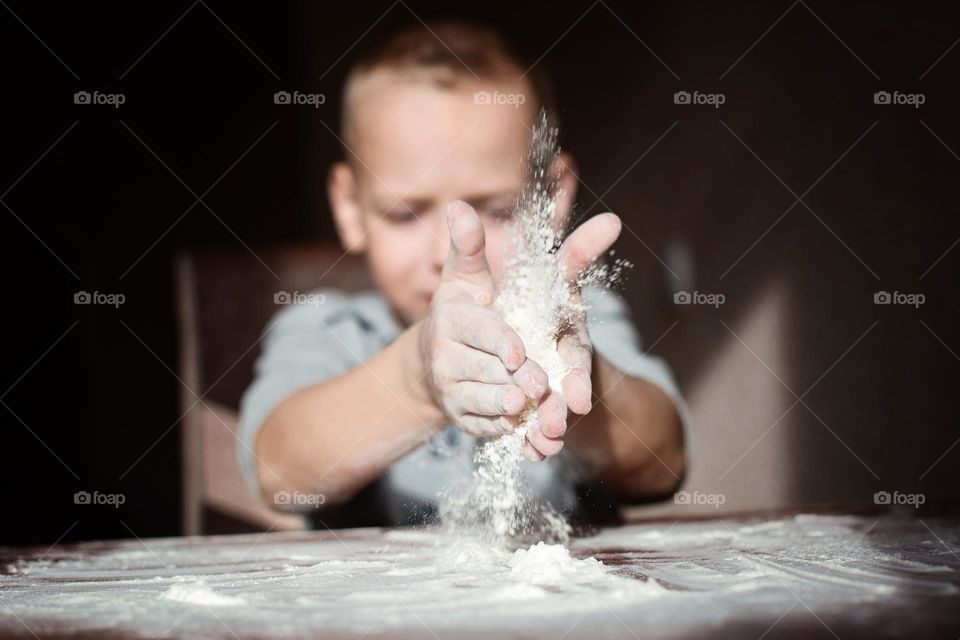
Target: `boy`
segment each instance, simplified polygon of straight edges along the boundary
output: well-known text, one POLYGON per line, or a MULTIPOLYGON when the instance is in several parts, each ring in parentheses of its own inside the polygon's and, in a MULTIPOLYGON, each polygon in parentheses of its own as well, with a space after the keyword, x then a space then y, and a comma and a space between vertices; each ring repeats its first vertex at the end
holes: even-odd
MULTIPOLYGON (((290 307, 277 316, 256 367, 256 379, 243 398, 239 455, 252 488, 267 499, 281 491, 323 494, 326 506, 319 516, 327 526, 337 505, 354 505, 346 524, 410 524, 433 512, 438 492, 469 475, 477 439, 512 431, 528 398, 537 404, 541 427, 526 436, 524 473, 528 491, 568 513, 579 511, 577 487, 593 480, 619 500, 634 501, 667 496, 677 488, 684 466, 679 394, 664 363, 642 354, 624 302, 615 294, 584 290, 590 316, 560 340, 560 350, 570 371, 562 380, 562 394, 551 392, 543 369, 527 356, 519 336, 490 309, 510 245, 511 205, 523 181, 530 130, 541 107, 555 117, 547 84, 537 70, 527 76, 523 62, 493 31, 460 22, 416 26, 393 36, 351 67, 343 93, 342 136, 347 159, 332 166, 326 187, 339 237, 348 251, 364 254, 378 291, 352 295, 324 289, 325 303, 290 307)), ((606 252, 620 233, 620 220, 611 213, 593 217, 569 235, 560 250, 571 278, 606 252)), ((577 187, 572 157, 562 153, 557 168, 562 192, 556 214, 567 221, 577 187)))

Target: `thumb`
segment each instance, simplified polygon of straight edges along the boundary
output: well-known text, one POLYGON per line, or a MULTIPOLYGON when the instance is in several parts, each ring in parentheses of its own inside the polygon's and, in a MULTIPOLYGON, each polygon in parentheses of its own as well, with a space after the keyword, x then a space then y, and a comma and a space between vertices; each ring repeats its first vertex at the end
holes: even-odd
POLYGON ((493 285, 492 278, 485 254, 485 237, 483 225, 474 208, 464 201, 457 200, 450 203, 447 207, 446 214, 450 237, 450 247, 443 273, 443 278, 463 278, 479 285, 493 285))

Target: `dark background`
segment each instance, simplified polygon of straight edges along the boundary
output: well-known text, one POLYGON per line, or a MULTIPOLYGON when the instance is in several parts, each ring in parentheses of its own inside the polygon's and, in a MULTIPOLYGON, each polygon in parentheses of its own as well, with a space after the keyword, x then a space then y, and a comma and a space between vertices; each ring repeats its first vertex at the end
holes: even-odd
MULTIPOLYGON (((958 105, 960 10, 948 3, 833 2, 635 3, 486 3, 456 8, 456 15, 490 22, 554 76, 564 121, 564 141, 581 162, 581 211, 617 210, 629 226, 617 248, 636 264, 626 291, 648 343, 670 330, 654 350, 670 360, 684 389, 703 383, 706 369, 762 292, 775 285, 785 296, 780 315, 785 385, 801 394, 859 338, 863 339, 804 400, 817 411, 792 414, 785 427, 790 444, 788 504, 863 499, 877 489, 922 491, 937 501, 960 496, 957 391, 960 344, 956 284, 960 259, 957 180, 960 175, 958 105), (696 265, 689 287, 726 294, 721 310, 672 306, 671 246, 687 247, 696 265), (876 290, 925 293, 922 308, 872 304, 876 290), (677 90, 724 93, 722 108, 673 104, 677 90), (873 104, 874 91, 923 92, 923 107, 873 104), (773 224, 842 154, 843 158, 803 200, 773 224), (851 451, 875 472, 868 476, 851 451)), ((0 10, 3 92, 0 234, 3 245, 5 356, 0 380, 4 500, 0 544, 178 534, 180 480, 178 418, 177 356, 172 261, 178 251, 210 247, 258 247, 333 236, 323 186, 325 167, 340 154, 337 141, 321 123, 337 130, 339 92, 353 43, 423 18, 449 17, 451 3, 402 3, 119 3, 51 5, 13 1, 0 10), (274 91, 324 92, 328 101, 319 109, 273 104, 274 91), (121 509, 73 505, 78 490, 124 493, 121 509), (124 93, 121 108, 73 104, 76 90, 124 93), (125 294, 121 308, 74 305, 77 290, 125 294)), ((731 372, 724 379, 737 403, 762 401, 731 372)), ((716 415, 697 416, 700 429, 737 429, 716 415)))

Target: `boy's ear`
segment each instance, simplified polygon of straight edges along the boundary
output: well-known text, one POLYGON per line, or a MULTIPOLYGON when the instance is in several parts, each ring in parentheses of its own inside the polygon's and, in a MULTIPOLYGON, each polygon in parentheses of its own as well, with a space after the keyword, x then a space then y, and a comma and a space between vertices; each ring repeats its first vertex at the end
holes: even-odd
POLYGON ((568 220, 576 197, 578 184, 576 162, 571 153, 564 151, 557 156, 555 163, 555 169, 558 175, 560 193, 557 203, 557 208, 562 220, 568 220))
POLYGON ((333 164, 329 170, 327 184, 327 195, 333 214, 334 221, 341 243, 348 252, 359 253, 366 249, 366 235, 363 214, 357 195, 357 186, 355 176, 352 168, 346 161, 338 161, 333 164))

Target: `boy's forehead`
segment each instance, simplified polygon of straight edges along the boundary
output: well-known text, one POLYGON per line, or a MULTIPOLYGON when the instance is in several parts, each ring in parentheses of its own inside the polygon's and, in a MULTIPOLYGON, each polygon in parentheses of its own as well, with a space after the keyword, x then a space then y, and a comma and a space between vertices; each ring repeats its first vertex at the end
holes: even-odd
POLYGON ((532 107, 526 104, 492 103, 476 96, 481 92, 520 95, 524 88, 524 83, 466 83, 450 88, 436 87, 425 82, 393 81, 365 92, 354 101, 352 140, 362 181, 400 195, 407 191, 411 195, 461 191, 490 192, 514 189, 523 180, 523 170, 533 118, 532 107))

